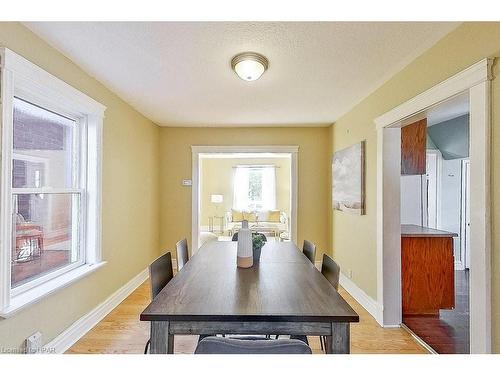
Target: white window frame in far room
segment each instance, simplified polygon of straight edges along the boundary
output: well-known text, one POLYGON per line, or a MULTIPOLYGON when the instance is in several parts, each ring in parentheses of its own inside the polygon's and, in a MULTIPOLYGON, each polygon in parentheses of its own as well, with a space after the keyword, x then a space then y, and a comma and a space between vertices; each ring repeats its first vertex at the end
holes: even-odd
MULTIPOLYGON (((271 164, 256 164, 254 165, 235 165, 235 173, 246 170, 248 177, 245 182, 247 182, 244 191, 246 197, 247 205, 240 206, 234 203, 237 199, 236 197, 242 195, 241 191, 237 191, 236 183, 233 188, 233 202, 234 208, 244 210, 276 210, 276 166, 271 164), (249 196, 250 182, 249 175, 251 171, 259 173, 261 178, 261 201, 252 201, 249 196), (271 171, 272 176, 266 176, 271 177, 270 181, 266 180, 265 173, 271 171), (272 203, 264 207, 263 203, 269 201, 272 203), (268 199, 264 199, 265 195, 268 199), (251 206, 255 206, 252 209, 251 206)), ((236 173, 235 175, 235 180, 237 180, 236 173)), ((243 186, 237 186, 240 188, 243 186)))
MULTIPOLYGON (((0 230, 0 316, 9 317, 26 306, 98 269, 103 265, 101 250, 101 178, 102 148, 102 129, 104 114, 106 107, 7 48, 0 47, 1 121, 1 157, 0 215, 1 219, 0 230), (81 213, 79 218, 82 222, 82 237, 80 245, 83 256, 82 262, 75 267, 68 267, 42 276, 34 283, 30 282, 13 292, 11 285, 12 209, 12 162, 13 146, 12 142, 13 120, 13 102, 15 96, 75 120, 78 124, 78 131, 75 140, 79 146, 79 153, 75 159, 81 184, 74 190, 81 194, 81 213)), ((68 189, 46 188, 43 193, 67 193, 68 189)), ((24 189, 14 189, 19 192, 24 189)))

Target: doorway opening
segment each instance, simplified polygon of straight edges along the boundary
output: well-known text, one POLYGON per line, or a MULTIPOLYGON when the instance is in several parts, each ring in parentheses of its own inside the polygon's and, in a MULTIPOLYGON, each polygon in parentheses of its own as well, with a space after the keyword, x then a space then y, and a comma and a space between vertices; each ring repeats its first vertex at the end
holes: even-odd
POLYGON ((208 240, 230 241, 234 239, 244 220, 249 221, 249 227, 265 235, 268 241, 295 241, 297 229, 297 156, 298 148, 293 146, 193 146, 193 208, 192 247, 195 251, 208 240))
POLYGON ((424 149, 426 160, 424 174, 401 175, 401 220, 402 228, 411 225, 438 230, 428 234, 436 237, 426 237, 427 243, 409 238, 402 238, 402 262, 403 324, 436 352, 442 354, 466 354, 470 352, 469 332, 470 326, 469 299, 469 265, 466 260, 470 244, 469 237, 470 219, 467 214, 470 210, 468 193, 470 189, 469 182, 469 94, 464 93, 437 105, 426 111, 426 144, 424 149), (427 264, 425 259, 414 259, 413 251, 422 254, 427 251, 424 256, 432 259, 432 264, 427 264), (452 256, 438 255, 441 251, 453 253, 452 256), (406 247, 409 242, 419 249, 410 249, 406 247), (442 281, 445 274, 449 282, 442 281), (447 248, 442 247, 443 242, 448 244, 447 248), (441 274, 436 277, 431 272, 441 274), (431 311, 429 306, 437 306, 431 311))
POLYGON ((466 92, 469 102, 470 156, 469 179, 474 182, 469 185, 470 226, 469 230, 469 302, 470 318, 469 343, 470 353, 491 353, 491 230, 490 207, 490 102, 493 59, 484 59, 402 104, 375 119, 377 130, 377 304, 376 320, 384 327, 401 325, 403 300, 402 291, 402 249, 401 200, 393 197, 400 197, 401 181, 401 129, 407 125, 426 118, 427 112, 437 105, 466 92))

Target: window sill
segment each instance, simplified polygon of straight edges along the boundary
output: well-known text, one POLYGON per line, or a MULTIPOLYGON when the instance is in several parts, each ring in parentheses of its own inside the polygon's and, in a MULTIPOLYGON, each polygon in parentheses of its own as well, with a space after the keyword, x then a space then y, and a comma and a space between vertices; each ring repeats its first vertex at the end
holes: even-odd
POLYGON ((75 269, 61 275, 49 281, 11 298, 10 305, 0 311, 0 317, 7 318, 13 315, 19 311, 33 304, 43 298, 94 272, 106 264, 106 262, 101 262, 90 265, 83 265, 75 269))

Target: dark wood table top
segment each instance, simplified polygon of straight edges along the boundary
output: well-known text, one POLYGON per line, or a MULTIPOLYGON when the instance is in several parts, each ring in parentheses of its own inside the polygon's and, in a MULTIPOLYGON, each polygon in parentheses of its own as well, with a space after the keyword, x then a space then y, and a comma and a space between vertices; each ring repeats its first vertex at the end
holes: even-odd
POLYGON ((359 317, 356 313, 297 247, 292 242, 269 242, 262 249, 260 264, 249 269, 241 269, 236 267, 236 242, 210 241, 203 245, 142 313, 140 319, 144 321, 163 320, 178 321, 246 321, 305 322, 359 322, 359 317))

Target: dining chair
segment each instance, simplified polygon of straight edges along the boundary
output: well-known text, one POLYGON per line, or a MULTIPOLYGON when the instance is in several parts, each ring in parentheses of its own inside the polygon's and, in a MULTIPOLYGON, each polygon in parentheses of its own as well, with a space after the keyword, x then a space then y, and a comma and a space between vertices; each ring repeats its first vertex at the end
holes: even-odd
MULTIPOLYGON (((340 274, 340 267, 332 258, 325 254, 323 254, 322 266, 321 267, 321 272, 330 284, 338 291, 339 280, 340 274)), ((307 336, 300 335, 300 336, 291 335, 290 338, 300 340, 308 344, 307 336)), ((324 350, 325 346, 326 338, 325 336, 320 336, 320 342, 321 350, 324 350)))
POLYGON ((311 348, 306 344, 299 340, 286 339, 282 340, 269 340, 264 338, 248 337, 233 338, 217 337, 207 337, 200 341, 196 347, 195 354, 312 354, 311 348))
POLYGON ((304 240, 303 247, 303 253, 314 265, 315 261, 316 245, 313 243, 307 240, 304 240))
POLYGON ((330 257, 326 254, 323 254, 322 264, 321 268, 321 272, 324 276, 335 289, 338 290, 340 273, 340 266, 330 257))
MULTIPOLYGON (((168 252, 158 258, 150 264, 149 269, 149 274, 151 290, 151 299, 153 300, 168 283, 173 277, 173 270, 172 263, 171 254, 172 253, 168 252)), ((144 354, 147 354, 150 343, 150 338, 145 345, 144 354)))
MULTIPOLYGON (((321 272, 331 285, 338 291, 339 282, 340 274, 340 267, 332 258, 325 254, 323 254, 322 264, 321 268, 321 272)), ((323 351, 326 340, 325 336, 321 336, 320 341, 321 348, 323 351)))
POLYGON ((180 271, 184 265, 188 262, 189 258, 188 247, 187 240, 184 238, 176 243, 177 266, 177 271, 180 271))

